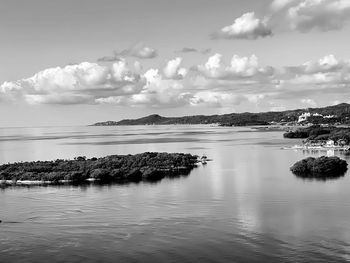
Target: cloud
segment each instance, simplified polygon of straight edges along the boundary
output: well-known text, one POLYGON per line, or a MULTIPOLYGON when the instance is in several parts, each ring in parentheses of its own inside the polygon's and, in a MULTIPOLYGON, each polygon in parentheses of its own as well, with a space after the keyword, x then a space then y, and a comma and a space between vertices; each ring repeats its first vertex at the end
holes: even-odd
POLYGON ((286 68, 289 75, 289 82, 296 84, 324 84, 328 83, 333 84, 350 83, 350 61, 346 60, 339 60, 333 55, 328 55, 316 61, 309 61, 299 66, 286 68))
POLYGON ((187 73, 187 70, 184 68, 180 68, 180 65, 182 61, 182 58, 178 57, 174 59, 169 61, 168 61, 164 69, 163 68, 163 72, 166 78, 173 79, 181 79, 185 77, 187 73))
POLYGON ((349 61, 344 61, 346 60, 339 61, 334 55, 330 54, 322 58, 317 61, 308 61, 301 65, 296 67, 292 67, 288 68, 288 70, 296 73, 303 74, 323 73, 339 71, 348 70, 350 69, 350 65, 349 61))
POLYGON ((121 51, 114 51, 114 55, 110 56, 105 56, 97 59, 98 62, 112 62, 121 60, 121 58, 126 57, 134 57, 140 59, 150 59, 154 58, 158 56, 158 53, 156 49, 150 47, 143 44, 144 43, 140 43, 128 48, 121 51))
POLYGON ((289 23, 290 29, 297 30, 303 32, 307 32, 312 29, 316 28, 322 31, 336 30, 342 28, 346 20, 350 19, 350 1, 346 0, 304 0, 300 1, 293 1, 293 3, 286 11, 287 15, 286 18, 289 23))
POLYGON ((120 59, 120 57, 116 55, 112 55, 114 56, 105 56, 97 59, 98 62, 112 62, 119 61, 120 59))
POLYGON ((212 49, 210 48, 206 48, 201 50, 199 49, 189 47, 185 47, 180 50, 176 51, 176 53, 197 53, 206 54, 210 53, 212 49))
POLYGON ((67 104, 92 103, 96 97, 101 96, 105 93, 127 94, 137 91, 140 80, 140 76, 134 73, 129 68, 125 60, 121 60, 111 65, 111 67, 102 66, 95 63, 84 62, 76 65, 70 65, 63 67, 49 68, 39 72, 29 78, 11 82, 4 82, 0 87, 0 94, 10 100, 23 100, 30 104, 40 104, 44 103, 55 104, 67 104))
POLYGON ((315 107, 317 106, 317 103, 312 99, 308 99, 310 98, 306 99, 302 99, 301 101, 302 103, 310 106, 315 107))
POLYGON ((177 52, 182 53, 195 53, 199 52, 199 50, 195 48, 187 47, 186 47, 182 48, 183 49, 177 51, 177 52))
MULTIPOLYGON (((33 104, 106 104, 117 105, 129 107, 152 107, 157 108, 186 107, 216 107, 230 109, 236 105, 247 105, 260 107, 265 104, 265 109, 284 105, 294 101, 297 108, 302 103, 313 106, 312 98, 317 91, 330 101, 341 100, 345 97, 350 96, 350 61, 339 59, 332 55, 328 55, 314 61, 309 61, 297 66, 287 67, 283 70, 261 65, 256 55, 244 56, 234 55, 228 60, 222 55, 217 53, 208 57, 205 63, 188 67, 182 66, 182 57, 177 57, 166 62, 164 67, 157 68, 153 67, 144 69, 140 62, 136 61, 129 65, 125 58, 108 65, 85 62, 79 64, 50 68, 41 71, 28 78, 4 82, 0 87, 0 93, 1 103, 9 102, 33 104)), ((318 103, 322 104, 322 100, 318 99, 318 103)))
POLYGON ((350 18, 350 0, 275 0, 271 2, 269 10, 262 19, 256 17, 254 12, 245 13, 240 17, 236 18, 233 24, 225 27, 212 35, 213 38, 232 39, 248 39, 253 40, 270 36, 274 32, 295 31, 306 33, 312 30, 326 31, 337 30, 341 29, 350 18))
POLYGON ((133 94, 129 96, 111 96, 106 98, 98 99, 94 102, 105 104, 113 104, 133 106, 163 107, 177 107, 185 105, 188 105, 188 101, 191 96, 186 90, 182 80, 178 79, 174 79, 164 78, 158 69, 151 68, 142 75, 142 79, 144 79, 145 83, 142 88, 138 93, 133 94))
POLYGON ((143 44, 138 44, 127 50, 122 51, 122 53, 123 53, 130 56, 142 59, 149 59, 157 57, 158 54, 156 49, 146 46, 143 44))
POLYGON ((314 29, 322 31, 338 30, 342 28, 346 22, 350 19, 350 1, 346 0, 274 0, 271 5, 271 12, 269 15, 270 19, 269 24, 274 27, 278 27, 289 30, 303 32, 308 32, 314 29))
POLYGON ((260 67, 256 56, 252 55, 249 57, 241 57, 237 55, 233 56, 229 65, 225 65, 222 58, 223 56, 217 53, 215 55, 211 56, 205 64, 206 65, 199 65, 197 70, 209 78, 220 79, 245 78, 249 78, 261 76, 267 76, 272 75, 274 71, 272 67, 260 67))
POLYGON ((228 105, 239 105, 242 101, 246 100, 244 96, 240 95, 236 95, 232 93, 225 92, 211 91, 202 91, 194 94, 194 95, 189 101, 192 106, 201 106, 220 107, 224 107, 228 105))
POLYGON ((220 31, 217 32, 212 35, 213 38, 234 39, 245 39, 254 40, 260 37, 263 38, 272 35, 272 32, 267 23, 267 18, 262 19, 256 18, 255 14, 254 12, 244 13, 241 17, 235 19, 234 23, 231 25, 223 27, 220 31))
POLYGON ((197 66, 195 72, 181 67, 182 58, 178 57, 167 62, 163 70, 152 68, 146 71, 141 77, 145 83, 139 93, 123 96, 113 96, 97 99, 95 103, 124 105, 133 106, 162 107, 197 106, 214 107, 228 107, 246 102, 255 104, 264 98, 264 94, 260 94, 241 86, 258 76, 267 74, 265 68, 258 65, 258 59, 254 55, 247 57, 233 56, 229 65, 224 64, 221 54, 216 54, 208 58, 206 65, 197 66), (242 77, 245 80, 241 81, 242 77))
POLYGON ((271 9, 275 11, 281 10, 282 9, 286 7, 294 2, 298 1, 296 0, 274 0, 271 4, 271 9))

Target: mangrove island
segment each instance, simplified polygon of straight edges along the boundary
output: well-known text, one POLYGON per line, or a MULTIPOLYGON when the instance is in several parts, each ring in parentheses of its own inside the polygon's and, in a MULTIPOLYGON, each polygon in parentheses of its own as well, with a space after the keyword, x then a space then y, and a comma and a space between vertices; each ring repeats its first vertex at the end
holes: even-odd
POLYGON ((123 182, 149 180, 155 181, 167 177, 172 177, 189 174, 192 169, 196 167, 199 160, 197 155, 178 153, 169 153, 147 152, 145 153, 130 155, 113 155, 100 158, 95 158, 78 157, 73 160, 66 160, 58 159, 54 161, 44 161, 22 162, 12 163, 0 165, 0 183, 7 184, 15 184, 18 182, 65 183, 70 182, 79 183, 96 180, 104 182, 123 182))
POLYGON ((323 156, 318 158, 310 157, 297 162, 293 165, 290 169, 296 176, 304 178, 324 180, 333 178, 337 178, 343 176, 347 170, 347 161, 343 160, 338 157, 329 157, 323 156))

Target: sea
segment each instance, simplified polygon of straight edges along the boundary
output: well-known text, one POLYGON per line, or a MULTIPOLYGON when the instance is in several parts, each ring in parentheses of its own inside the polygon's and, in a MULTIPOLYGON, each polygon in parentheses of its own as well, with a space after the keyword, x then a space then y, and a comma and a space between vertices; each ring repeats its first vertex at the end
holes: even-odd
POLYGON ((14 128, 0 128, 0 164, 24 161, 70 159, 78 156, 95 157, 117 154, 133 154, 145 152, 181 152, 207 156, 211 161, 201 164, 188 175, 152 182, 101 184, 0 187, 0 262, 346 262, 350 261, 350 177, 348 172, 342 177, 330 180, 308 180, 296 177, 289 169, 294 163, 309 156, 337 155, 349 162, 349 157, 336 152, 323 152, 282 149, 302 142, 297 139, 283 139, 283 131, 269 131, 247 127, 221 127, 209 125, 172 125, 168 126, 119 126, 101 127, 89 126, 14 128))

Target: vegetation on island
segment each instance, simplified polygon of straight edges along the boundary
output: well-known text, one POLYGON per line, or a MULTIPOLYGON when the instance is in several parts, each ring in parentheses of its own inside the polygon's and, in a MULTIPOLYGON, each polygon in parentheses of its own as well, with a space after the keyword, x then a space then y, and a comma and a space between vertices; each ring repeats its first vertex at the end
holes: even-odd
POLYGON ((0 180, 5 181, 11 180, 15 183, 17 180, 26 181, 47 181, 57 183, 64 181, 75 182, 83 182, 89 179, 93 179, 110 182, 113 181, 130 181, 153 180, 159 180, 165 177, 173 177, 188 174, 196 165, 198 161, 198 156, 180 153, 167 153, 147 152, 142 154, 130 155, 113 155, 105 157, 88 159, 85 157, 78 157, 73 160, 64 160, 60 159, 53 161, 20 162, 16 163, 0 165, 0 180))
POLYGON ((337 105, 320 108, 312 108, 270 112, 252 113, 244 112, 246 113, 234 113, 218 115, 208 115, 210 116, 201 115, 177 117, 165 117, 155 114, 137 119, 127 119, 119 121, 113 121, 99 122, 92 125, 93 126, 107 126, 130 125, 158 125, 181 124, 218 124, 222 126, 238 126, 261 125, 267 125, 275 123, 296 123, 300 115, 306 111, 312 114, 319 114, 316 116, 312 115, 306 123, 323 124, 325 123, 330 124, 340 123, 345 124, 350 124, 350 104, 343 103, 337 105), (320 115, 325 116, 335 116, 337 117, 327 118, 320 117, 320 115))
POLYGON ((327 179, 336 178, 343 176, 347 170, 347 161, 343 160, 338 157, 329 157, 323 156, 318 158, 310 157, 297 162, 293 165, 290 169, 296 176, 304 178, 317 179, 323 180, 327 179))
POLYGON ((346 145, 350 144, 350 128, 334 127, 335 126, 327 127, 323 127, 319 125, 314 125, 309 127, 297 129, 298 130, 288 132, 283 135, 286 138, 297 138, 306 139, 310 141, 328 141, 326 140, 341 141, 346 145))

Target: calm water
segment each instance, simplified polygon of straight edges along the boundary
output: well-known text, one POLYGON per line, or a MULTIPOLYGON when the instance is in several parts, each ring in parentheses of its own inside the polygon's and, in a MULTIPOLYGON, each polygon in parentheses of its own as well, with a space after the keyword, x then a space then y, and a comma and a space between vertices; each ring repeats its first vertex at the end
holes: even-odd
POLYGON ((0 190, 0 257, 0 262, 103 262, 296 262, 350 262, 350 175, 332 181, 306 181, 295 177, 288 169, 293 163, 309 155, 320 155, 320 153, 306 153, 289 150, 281 150, 281 146, 295 144, 299 141, 283 140, 281 132, 255 132, 248 128, 230 128, 203 126, 137 126, 131 127, 80 127, 0 129, 0 163, 28 160, 48 160, 60 158, 71 158, 81 155, 96 157, 112 154, 125 154, 149 151, 186 152, 200 155, 204 153, 215 160, 194 170, 189 176, 172 179, 164 179, 160 182, 119 185, 89 186, 10 187, 0 190))

